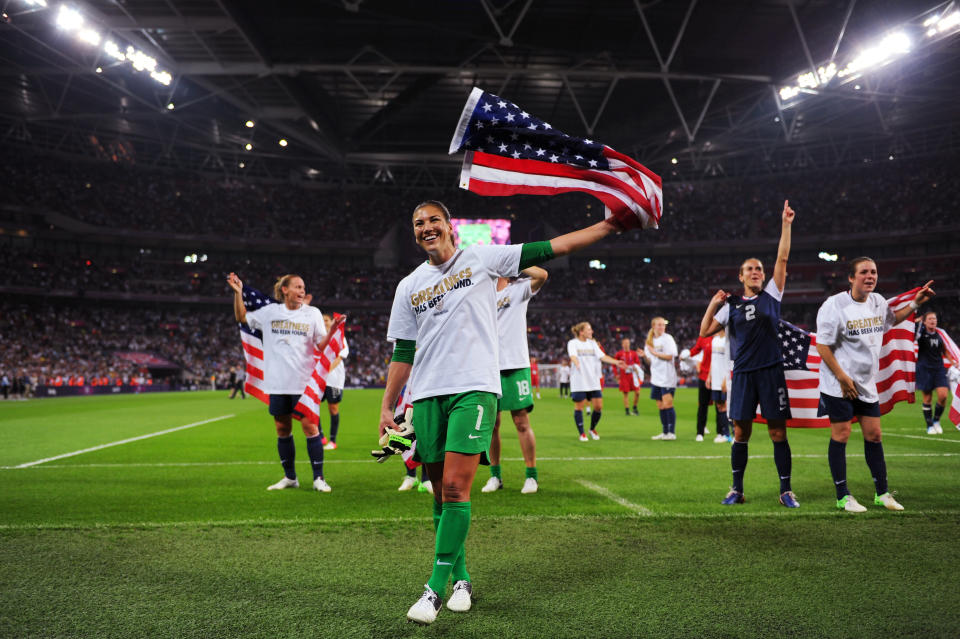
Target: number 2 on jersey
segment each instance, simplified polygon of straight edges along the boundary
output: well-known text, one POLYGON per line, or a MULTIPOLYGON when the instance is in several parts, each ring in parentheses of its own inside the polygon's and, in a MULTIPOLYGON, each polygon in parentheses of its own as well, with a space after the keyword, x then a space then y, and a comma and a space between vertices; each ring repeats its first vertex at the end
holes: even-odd
POLYGON ((755 319, 756 310, 755 306, 751 304, 745 307, 745 316, 747 321, 751 321, 755 319))

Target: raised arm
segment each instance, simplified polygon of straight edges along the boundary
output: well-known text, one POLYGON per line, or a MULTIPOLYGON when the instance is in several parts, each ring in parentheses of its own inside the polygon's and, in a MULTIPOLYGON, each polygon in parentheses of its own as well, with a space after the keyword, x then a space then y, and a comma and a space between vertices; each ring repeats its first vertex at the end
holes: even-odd
POLYGON ((544 269, 536 266, 532 266, 520 271, 531 279, 530 285, 532 292, 536 293, 545 283, 548 277, 548 272, 544 269))
POLYGON ((234 292, 233 306, 236 320, 242 323, 246 323, 246 312, 242 297, 242 282, 236 274, 232 272, 227 276, 227 283, 234 292))
POLYGON ((617 366, 622 369, 626 369, 626 364, 624 361, 611 357, 607 355, 600 356, 602 362, 617 366))
POLYGON ((719 309, 730 295, 722 290, 718 290, 709 303, 701 322, 699 337, 708 337, 718 332, 724 327, 714 317, 719 309))
POLYGON ((917 292, 913 301, 899 310, 894 312, 894 324, 898 324, 904 320, 924 303, 937 294, 929 287, 935 282, 931 279, 917 292))
POLYGON ((774 269, 773 279, 779 291, 782 293, 784 289, 787 270, 787 264, 791 247, 791 236, 792 224, 795 217, 795 212, 789 205, 789 201, 785 199, 782 214, 782 221, 781 234, 779 243, 776 263, 774 269))

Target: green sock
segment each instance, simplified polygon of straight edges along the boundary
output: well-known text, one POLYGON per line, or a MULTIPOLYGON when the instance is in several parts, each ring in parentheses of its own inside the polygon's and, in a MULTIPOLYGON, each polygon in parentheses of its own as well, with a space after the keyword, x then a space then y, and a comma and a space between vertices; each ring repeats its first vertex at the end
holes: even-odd
POLYGON ((532 478, 536 480, 538 479, 537 467, 527 467, 525 473, 526 471, 526 478, 532 478))
MULTIPOLYGON (((452 578, 453 582, 463 580, 470 581, 470 576, 465 567, 465 552, 462 546, 461 551, 453 565, 452 578)), ((438 530, 443 511, 443 507, 442 503, 438 503, 434 500, 433 516, 435 532, 438 530)))
POLYGON ((490 465, 489 470, 490 468, 490 473, 491 477, 501 478, 501 465, 490 465))
POLYGON ((471 514, 471 507, 470 502, 445 502, 443 506, 443 510, 436 534, 435 559, 432 574, 428 582, 428 586, 443 599, 445 597, 446 587, 458 557, 463 556, 463 546, 469 530, 471 514))

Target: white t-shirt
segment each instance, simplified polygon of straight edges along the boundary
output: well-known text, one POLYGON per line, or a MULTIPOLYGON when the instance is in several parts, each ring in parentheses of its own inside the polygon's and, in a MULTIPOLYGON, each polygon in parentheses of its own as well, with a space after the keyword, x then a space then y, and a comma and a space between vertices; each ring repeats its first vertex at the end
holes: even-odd
POLYGON ((601 357, 605 354, 594 339, 582 340, 575 338, 569 340, 567 350, 568 356, 578 358, 579 366, 571 366, 571 392, 597 391, 601 389, 600 381, 602 377, 601 357))
POLYGON ((280 394, 301 395, 315 366, 314 352, 316 344, 322 340, 326 333, 321 312, 315 307, 303 303, 297 310, 289 310, 285 304, 270 304, 246 313, 246 323, 251 329, 262 331, 264 350, 264 380, 263 391, 268 394, 280 394))
POLYGON ((343 390, 345 383, 345 367, 343 361, 349 356, 349 348, 344 337, 343 347, 339 354, 341 361, 339 364, 328 373, 327 382, 327 387, 343 390))
POLYGON ((731 363, 729 357, 729 344, 726 336, 715 335, 712 339, 711 348, 711 358, 709 376, 709 386, 710 390, 720 391, 723 390, 723 382, 727 381, 727 390, 730 390, 731 363))
POLYGON ((501 394, 496 311, 496 282, 498 277, 518 276, 521 245, 475 245, 458 251, 444 264, 437 266, 424 262, 398 284, 390 316, 387 333, 388 340, 416 340, 417 348, 409 384, 414 390, 410 401, 476 390, 501 394))
POLYGON ((645 345, 645 352, 650 363, 650 384, 665 388, 675 388, 677 384, 677 374, 674 359, 664 360, 654 356, 653 352, 670 355, 674 358, 679 354, 674 338, 665 332, 662 336, 654 337, 652 350, 649 345, 645 345))
MULTIPOLYGON (((873 403, 879 400, 876 379, 879 368, 879 359, 884 332, 892 327, 895 318, 885 299, 877 293, 870 293, 865 303, 855 302, 848 290, 830 297, 821 305, 817 317, 817 343, 831 346, 841 368, 854 382, 859 394, 859 399, 864 402, 873 403)), ((819 374, 820 392, 833 397, 844 397, 839 381, 826 364, 821 364, 819 374)))
POLYGON ((571 374, 571 367, 567 365, 560 365, 558 373, 558 381, 561 383, 569 383, 571 374))
POLYGON ((497 293, 497 323, 498 329, 500 370, 510 370, 530 367, 526 315, 529 302, 536 293, 532 288, 530 278, 509 283, 505 288, 497 293))

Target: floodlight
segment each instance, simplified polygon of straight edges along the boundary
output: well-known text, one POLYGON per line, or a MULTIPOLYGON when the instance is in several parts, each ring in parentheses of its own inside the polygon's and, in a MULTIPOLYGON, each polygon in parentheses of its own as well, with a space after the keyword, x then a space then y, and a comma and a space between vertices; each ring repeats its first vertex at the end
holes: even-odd
POLYGON ((119 61, 123 61, 126 60, 126 56, 120 49, 116 42, 108 40, 104 45, 104 52, 109 56, 119 61))
POLYGON ((128 46, 126 52, 127 58, 130 59, 131 63, 135 70, 140 71, 147 70, 154 71, 157 63, 156 59, 131 46, 128 46))
POLYGON ((95 71, 97 74, 101 74, 103 71, 102 67, 98 66, 99 67, 96 67, 95 71))
POLYGON ((84 28, 78 33, 78 37, 81 41, 94 46, 99 45, 102 39, 100 34, 95 30, 88 28, 84 28))
POLYGON ((250 120, 247 120, 245 124, 246 127, 249 128, 254 128, 255 124, 254 121, 250 120))
POLYGON ((244 162, 240 162, 238 165, 238 167, 242 169, 246 166, 244 162))
POLYGON ((73 30, 79 28, 83 23, 83 18, 78 11, 65 5, 61 5, 60 10, 56 18, 56 26, 65 30, 73 30))
POLYGON ((171 102, 166 105, 166 109, 171 111, 175 109, 175 107, 174 103, 171 102))
POLYGON ((908 35, 902 32, 894 32, 884 37, 880 44, 881 47, 885 49, 892 50, 894 53, 903 54, 911 51, 912 43, 908 35))
POLYGON ((249 151, 253 148, 251 143, 248 143, 244 145, 245 150, 249 151))
POLYGON ((834 262, 838 260, 838 254, 832 254, 822 251, 818 255, 819 258, 826 261, 834 262))
POLYGON ((285 147, 288 145, 288 141, 285 139, 280 139, 278 143, 281 147, 285 147))
POLYGON ((942 33, 960 24, 960 10, 957 10, 940 19, 937 23, 937 29, 942 33))
POLYGON ((48 6, 47 0, 25 0, 28 5, 34 6, 38 6, 44 8, 48 6))
POLYGON ((159 83, 165 86, 169 86, 172 80, 172 76, 169 72, 165 71, 151 71, 150 77, 159 83))
POLYGON ((671 164, 675 164, 674 165, 678 164, 678 160, 676 157, 672 157, 674 158, 671 158, 671 164))

